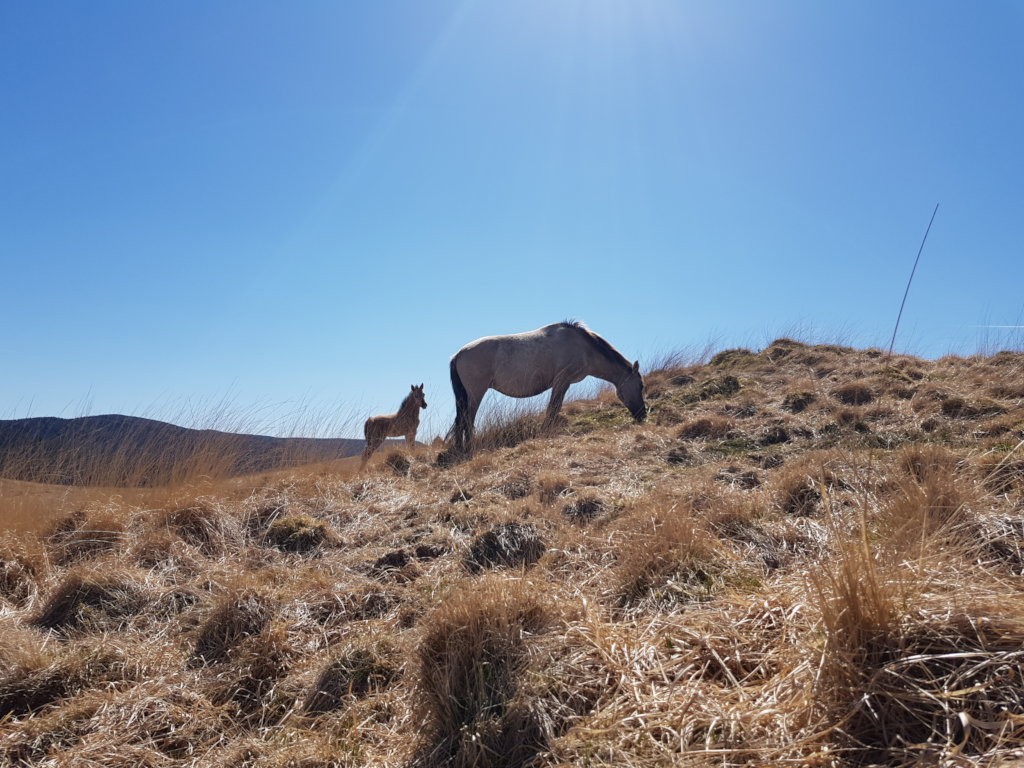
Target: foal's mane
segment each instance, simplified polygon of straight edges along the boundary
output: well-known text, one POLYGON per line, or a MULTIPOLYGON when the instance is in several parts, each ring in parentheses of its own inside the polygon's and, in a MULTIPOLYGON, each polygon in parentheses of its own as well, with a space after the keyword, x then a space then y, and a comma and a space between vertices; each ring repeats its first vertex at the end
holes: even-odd
POLYGON ((574 329, 583 335, 585 339, 589 342, 602 357, 615 364, 627 367, 632 365, 624 356, 602 337, 592 331, 581 321, 573 319, 567 319, 561 323, 562 326, 574 329))

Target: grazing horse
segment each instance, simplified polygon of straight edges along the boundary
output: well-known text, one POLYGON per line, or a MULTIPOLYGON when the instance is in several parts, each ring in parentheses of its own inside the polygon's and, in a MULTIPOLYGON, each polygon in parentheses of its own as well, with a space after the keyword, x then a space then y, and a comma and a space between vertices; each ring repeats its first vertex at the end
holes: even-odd
POLYGON ((403 400, 397 413, 370 417, 364 424, 365 446, 360 467, 365 467, 371 455, 377 450, 387 437, 396 436, 405 436, 409 448, 413 447, 419 423, 420 409, 425 409, 427 405, 424 394, 423 384, 411 386, 411 391, 403 400))
POLYGON ((548 427, 554 422, 569 386, 591 375, 615 385, 618 397, 638 422, 647 417, 638 362, 631 363, 604 339, 577 321, 565 321, 522 333, 480 338, 464 346, 451 358, 450 371, 457 410, 455 422, 448 435, 456 450, 466 450, 470 447, 476 413, 487 390, 493 389, 508 396, 519 398, 531 397, 551 389, 544 425, 548 427))

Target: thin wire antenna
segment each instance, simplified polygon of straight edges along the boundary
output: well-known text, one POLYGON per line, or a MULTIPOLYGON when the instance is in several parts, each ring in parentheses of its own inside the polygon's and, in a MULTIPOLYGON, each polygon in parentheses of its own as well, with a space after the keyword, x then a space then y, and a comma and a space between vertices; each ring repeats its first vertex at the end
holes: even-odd
POLYGON ((887 356, 891 357, 899 325, 910 288, 916 270, 926 241, 939 207, 939 203, 937 203, 934 210, 923 238, 920 246, 906 287, 894 329, 887 356))

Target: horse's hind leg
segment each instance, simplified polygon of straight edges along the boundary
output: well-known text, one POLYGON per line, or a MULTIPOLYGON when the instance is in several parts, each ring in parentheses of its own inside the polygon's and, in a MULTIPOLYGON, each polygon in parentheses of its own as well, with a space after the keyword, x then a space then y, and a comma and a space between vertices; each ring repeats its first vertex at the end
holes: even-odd
POLYGON ((464 422, 464 450, 471 451, 474 431, 475 418, 484 396, 477 396, 471 395, 467 404, 464 422))
POLYGON ((457 410, 454 424, 451 433, 454 450, 460 453, 467 451, 472 434, 472 421, 475 414, 475 409, 471 407, 470 401, 465 402, 457 402, 457 410))
POLYGON ((384 436, 381 430, 375 428, 368 423, 364 430, 365 444, 360 466, 361 469, 365 467, 373 453, 378 449, 383 442, 384 436))

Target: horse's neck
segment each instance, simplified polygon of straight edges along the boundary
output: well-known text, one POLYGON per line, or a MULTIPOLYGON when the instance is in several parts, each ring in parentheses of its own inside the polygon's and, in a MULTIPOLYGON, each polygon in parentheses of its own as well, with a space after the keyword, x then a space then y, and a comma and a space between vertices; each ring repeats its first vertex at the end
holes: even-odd
POLYGON ((399 410, 396 415, 396 418, 404 420, 418 419, 418 413, 419 409, 418 405, 413 397, 407 397, 401 404, 399 410))
POLYGON ((617 386, 629 374, 631 367, 628 362, 619 363, 610 359, 591 346, 588 351, 588 357, 589 375, 602 379, 617 386))

